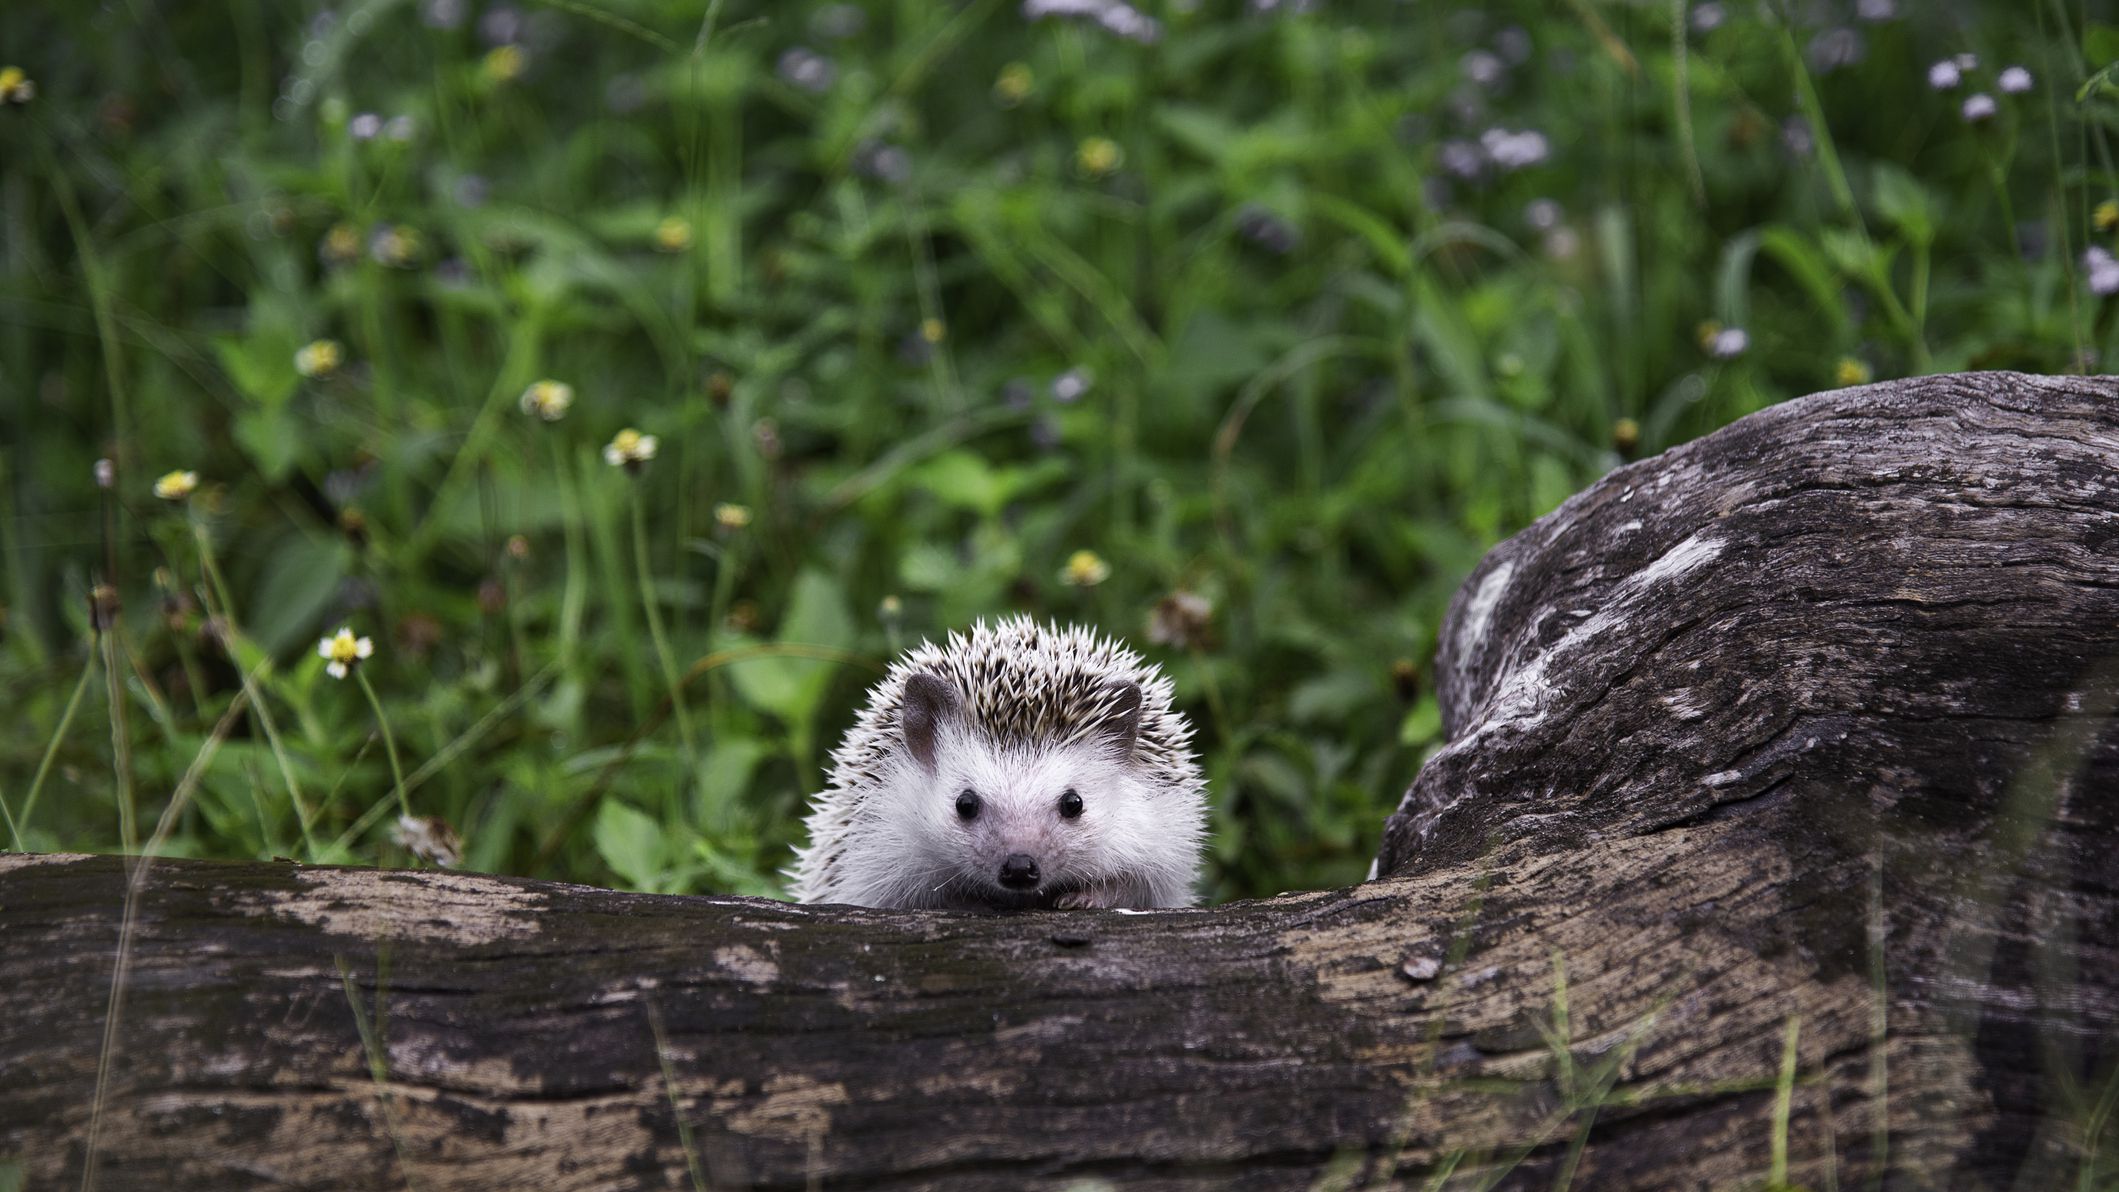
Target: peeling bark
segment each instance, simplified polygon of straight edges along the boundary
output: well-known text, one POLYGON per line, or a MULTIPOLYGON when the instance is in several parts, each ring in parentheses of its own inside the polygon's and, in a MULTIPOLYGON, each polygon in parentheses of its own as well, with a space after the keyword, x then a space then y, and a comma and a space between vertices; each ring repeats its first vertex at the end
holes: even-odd
POLYGON ((1064 1187, 1084 1178, 1168 1188, 1761 1187, 1784 1134, 1786 1179, 1809 1187, 2039 1188, 2114 1179, 2115 1127, 2094 1117, 2119 1051, 2119 382, 1983 374, 1886 383, 1794 401, 1608 477, 1491 554, 1459 593, 1437 662, 1451 743, 1425 766, 1387 827, 1374 883, 1192 911, 969 916, 793 906, 752 899, 657 897, 475 875, 168 861, 134 873, 123 858, 0 857, 0 1148, 38 1188, 81 1183, 91 1126, 101 1187, 1064 1187), (98 1106, 98 1065, 121 935, 126 969, 98 1106))

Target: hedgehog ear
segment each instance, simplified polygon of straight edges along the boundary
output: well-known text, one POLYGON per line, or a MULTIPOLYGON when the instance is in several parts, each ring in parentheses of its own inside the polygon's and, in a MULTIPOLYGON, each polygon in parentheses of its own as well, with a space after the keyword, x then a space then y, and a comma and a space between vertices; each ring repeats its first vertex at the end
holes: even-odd
POLYGON ((923 672, 912 675, 906 682, 902 699, 901 731, 906 746, 923 767, 932 772, 937 766, 937 741, 943 721, 955 718, 959 710, 959 699, 953 686, 938 676, 923 672))
POLYGON ((1113 686, 1110 699, 1111 713, 1099 728, 1112 749, 1119 758, 1130 758, 1134 751, 1140 727, 1143 705, 1143 692, 1138 684, 1128 681, 1113 686))

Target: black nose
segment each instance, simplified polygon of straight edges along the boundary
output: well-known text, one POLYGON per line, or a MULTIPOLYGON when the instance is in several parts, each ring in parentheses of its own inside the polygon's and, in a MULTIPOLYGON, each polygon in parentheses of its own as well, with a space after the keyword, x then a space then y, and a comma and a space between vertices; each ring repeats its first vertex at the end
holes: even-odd
POLYGON ((999 881, 1003 886, 1013 889, 1028 889, 1036 886, 1039 878, 1039 869, 1035 860, 1027 854, 1019 853, 1007 856, 999 869, 999 881))

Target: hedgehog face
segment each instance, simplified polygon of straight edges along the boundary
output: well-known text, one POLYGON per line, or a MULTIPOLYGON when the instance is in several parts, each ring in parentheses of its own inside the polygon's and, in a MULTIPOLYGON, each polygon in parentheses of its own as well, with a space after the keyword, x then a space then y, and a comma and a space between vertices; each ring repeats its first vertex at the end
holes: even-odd
POLYGON ((907 761, 898 792, 902 809, 924 825, 921 872, 932 876, 928 893, 935 905, 960 909, 1045 909, 1097 882, 1106 886, 1128 866, 1118 842, 1155 838, 1154 791, 1131 759, 1141 696, 1137 687, 1113 695, 1119 715, 1079 740, 1053 746, 995 741, 964 715, 954 690, 940 679, 920 674, 908 682, 903 725, 907 761))
POLYGON ((1123 869, 1123 858, 1113 856, 1112 842, 1154 831, 1148 811, 1153 797, 1132 765, 1096 744, 1048 748, 997 748, 973 730, 945 740, 933 772, 913 783, 923 818, 930 822, 928 871, 938 873, 936 895, 943 905, 969 909, 1049 908, 1068 895, 1123 869))

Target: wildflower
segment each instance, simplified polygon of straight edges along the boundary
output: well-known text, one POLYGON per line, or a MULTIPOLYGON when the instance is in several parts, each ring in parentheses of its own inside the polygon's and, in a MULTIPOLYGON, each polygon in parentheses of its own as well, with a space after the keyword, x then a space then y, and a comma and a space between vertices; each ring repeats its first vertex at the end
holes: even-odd
POLYGON ((297 373, 306 378, 319 378, 326 377, 337 371, 343 361, 343 348, 336 340, 325 338, 315 340, 299 348, 295 354, 294 363, 297 373))
POLYGON ((1488 159, 1504 171, 1518 170, 1544 161, 1549 155, 1549 143, 1545 135, 1534 130, 1512 131, 1496 127, 1487 130, 1481 137, 1481 145, 1488 159))
POLYGON ((1056 402, 1069 403, 1077 401, 1090 389, 1094 379, 1087 369, 1077 366, 1059 375, 1052 383, 1050 391, 1052 397, 1056 402))
POLYGON ((1961 71, 1955 62, 1945 59, 1934 63, 1928 70, 1928 81, 1931 88, 1940 91, 1953 90, 1961 81, 1961 71))
POLYGON ((1249 241, 1275 255, 1286 256, 1301 246, 1301 233, 1296 227, 1270 210, 1258 204, 1248 204, 1236 215, 1235 226, 1239 234, 1249 241))
POLYGON ((1711 321, 1700 324, 1697 334, 1701 348, 1716 359, 1730 359, 1740 355, 1749 347, 1748 333, 1739 327, 1726 327, 1711 321))
POLYGON ((2019 65, 2013 65, 2004 69, 1997 78, 1998 89, 2004 93, 2013 94, 2023 93, 2032 89, 2034 82, 2033 76, 2026 68, 2019 65))
POLYGON ((1444 171, 1467 180, 1476 179, 1484 170, 1486 162, 1477 145, 1463 140, 1450 140, 1444 142, 1437 150, 1438 163, 1444 171))
POLYGON ((625 468, 629 472, 636 473, 648 462, 655 458, 658 447, 657 436, 644 434, 630 427, 619 431, 610 443, 605 446, 603 456, 608 464, 625 468))
POLYGON ((465 0, 425 0, 421 8, 422 21, 430 27, 438 29, 454 29, 460 27, 467 15, 468 5, 465 0))
POLYGON ((725 532, 734 532, 748 527, 754 517, 750 508, 741 504, 724 502, 716 505, 714 511, 714 518, 717 526, 725 532))
POLYGON ((1835 366, 1834 377, 1836 385, 1845 387, 1869 383, 1872 378, 1872 372, 1869 366, 1857 357, 1845 356, 1840 359, 1835 366))
POLYGON ((886 594, 880 601, 877 608, 878 619, 887 624, 895 624, 903 618, 904 608, 902 599, 897 594, 886 594))
POLYGON ((1528 203, 1524 210, 1524 221, 1533 229, 1539 231, 1549 231, 1559 225, 1564 216, 1564 210, 1558 202, 1550 198, 1537 198, 1528 203))
POLYGON ((2099 231, 2109 232, 2119 225, 2119 200, 2107 199, 2100 203, 2093 212, 2093 223, 2099 231))
POLYGON ((1897 15, 1896 0, 1857 0, 1856 15, 1859 20, 1871 23, 1880 23, 1895 19, 1897 15))
POLYGON ((192 495, 200 482, 196 471, 175 470, 165 474, 154 483, 153 490, 155 496, 165 501, 180 502, 192 495))
POLYGON ((109 490, 115 485, 116 473, 114 461, 108 458, 99 458, 94 462, 93 469, 94 480, 98 489, 109 490))
POLYGON ((1150 642, 1186 649, 1206 646, 1209 637, 1213 611, 1212 601, 1197 593, 1181 589, 1166 594, 1149 613, 1146 635, 1150 642))
POLYGON ((1093 22, 1115 36, 1141 44, 1151 44, 1160 39, 1161 25, 1122 0, 1024 0, 1021 11, 1025 20, 1039 20, 1047 17, 1080 18, 1093 22))
POLYGON ((1061 573, 1061 581, 1069 586, 1085 587, 1097 585, 1109 577, 1111 570, 1110 565, 1094 552, 1086 549, 1074 552, 1068 559, 1061 573))
POLYGON ((1615 450, 1624 453, 1630 453, 1638 446, 1640 437, 1640 425, 1634 418, 1620 418, 1612 426, 1612 443, 1615 450))
POLYGON ((1726 15, 1722 4, 1709 0, 1692 8, 1690 22, 1694 32, 1703 34, 1713 31, 1725 23, 1726 15))
POLYGON ((352 223, 338 222, 329 228, 319 245, 318 256, 325 264, 338 265, 347 264, 358 258, 361 250, 361 237, 358 229, 352 223))
POLYGON ((942 319, 930 317, 921 322, 919 330, 920 337, 929 344, 939 344, 946 336, 946 326, 942 319))
POLYGON ((776 72, 782 80, 800 89, 814 93, 822 93, 830 88, 836 77, 836 68, 830 60, 803 47, 793 47, 784 52, 777 61, 776 72))
POLYGON ((871 140, 864 142, 856 148, 852 161, 855 170, 863 176, 879 182, 894 185, 904 182, 912 172, 910 158, 902 148, 884 142, 871 140))
POLYGON ((371 235, 369 247, 371 256, 379 263, 392 267, 406 267, 414 263, 422 251, 422 238, 416 229, 398 225, 382 225, 371 235))
POLYGON ((1865 44, 1859 31, 1846 27, 1836 27, 1822 32, 1812 39, 1807 48, 1808 57, 1814 69, 1822 74, 1844 67, 1858 64, 1865 55, 1865 44))
POLYGON ((654 234, 656 247, 663 252, 681 253, 693 244, 693 231, 689 221, 680 216, 671 215, 661 220, 656 227, 654 234))
POLYGON ((525 535, 519 533, 510 536, 506 541, 505 546, 506 553, 510 559, 519 562, 527 560, 531 552, 531 544, 525 535))
POLYGON ((1504 64, 1498 55, 1483 49, 1467 51, 1460 59, 1460 72, 1467 81, 1479 87, 1490 87, 1501 81, 1505 70, 1504 64))
POLYGON ((1810 156, 1814 149, 1814 137, 1808 121, 1799 116, 1791 116, 1783 123, 1780 135, 1783 146, 1793 157, 1804 158, 1810 156))
POLYGON ((996 98, 1005 106, 1015 106, 1028 97, 1034 87, 1034 76, 1030 67, 1025 63, 1018 61, 1005 65, 997 77, 993 87, 996 98))
POLYGON ((1077 150, 1077 164, 1082 172, 1093 177, 1100 177, 1115 171, 1123 161, 1123 151, 1117 143, 1107 137, 1094 136, 1083 139, 1077 150))
POLYGON ((382 117, 372 112, 363 112, 352 118, 348 125, 348 133, 355 141, 368 141, 380 134, 383 124, 382 117))
POLYGON ((454 828, 439 816, 421 817, 401 815, 391 831, 391 840, 418 859, 443 868, 454 867, 462 858, 462 841, 454 828))
POLYGON ((1962 117, 1969 122, 1978 122, 1983 121, 1995 115, 1998 105, 1990 95, 1983 93, 1976 93, 1966 98, 1961 107, 1962 117))
POLYGON ((574 394, 572 387, 564 382, 548 379, 540 379, 526 388, 520 399, 520 406, 524 413, 533 415, 547 422, 556 422, 564 417, 571 405, 574 394))
POLYGON ((35 98, 36 86, 23 69, 15 66, 0 67, 0 104, 25 105, 35 98))
POLYGON ((2092 247, 2085 252, 2082 263, 2087 275, 2087 284, 2092 293, 2102 296, 2107 296, 2119 291, 2119 262, 2110 251, 2100 247, 2092 247))
POLYGON ((334 678, 343 680, 358 663, 372 656, 374 649, 372 639, 365 637, 356 637, 349 628, 342 626, 331 636, 321 639, 318 646, 318 654, 328 662, 324 670, 334 678))
POLYGON ((482 75, 488 83, 499 84, 509 82, 520 76, 526 66, 527 58, 525 51, 519 46, 512 44, 502 44, 491 49, 482 60, 480 69, 482 75))

